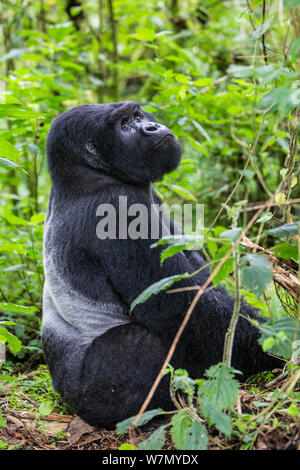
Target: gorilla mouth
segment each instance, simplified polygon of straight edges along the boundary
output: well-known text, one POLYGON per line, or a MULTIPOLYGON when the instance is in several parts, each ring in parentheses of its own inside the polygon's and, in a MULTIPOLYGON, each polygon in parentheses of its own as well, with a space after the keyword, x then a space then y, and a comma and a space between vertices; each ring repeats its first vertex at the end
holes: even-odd
POLYGON ((158 148, 162 145, 168 140, 170 139, 168 138, 174 138, 174 135, 172 134, 168 134, 164 136, 158 143, 153 146, 152 147, 151 149, 153 150, 158 148))

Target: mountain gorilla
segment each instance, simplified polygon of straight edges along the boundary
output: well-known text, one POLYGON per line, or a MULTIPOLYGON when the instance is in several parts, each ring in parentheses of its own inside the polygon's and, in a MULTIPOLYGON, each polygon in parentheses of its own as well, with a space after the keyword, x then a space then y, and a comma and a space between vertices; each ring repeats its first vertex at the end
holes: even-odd
MULTIPOLYGON (((43 346, 55 389, 75 412, 91 425, 111 428, 115 423, 136 414, 146 397, 160 369, 173 339, 196 292, 187 290, 172 295, 163 291, 139 305, 129 314, 130 306, 136 297, 150 285, 164 278, 187 272, 192 273, 206 264, 197 251, 180 252, 160 265, 160 254, 165 247, 149 248, 156 241, 151 238, 150 216, 148 226, 149 236, 133 239, 127 236, 100 238, 97 235, 98 209, 101 204, 109 204, 115 209, 117 228, 125 229, 119 213, 120 197, 127 197, 127 207, 142 203, 150 215, 152 205, 158 207, 159 200, 150 184, 176 168, 180 159, 181 147, 170 130, 157 122, 134 101, 108 104, 78 106, 63 113, 52 123, 47 142, 48 167, 53 181, 44 236, 44 259, 45 277, 42 334, 43 346)), ((222 287, 208 291, 202 295, 180 340, 172 360, 173 367, 187 369, 193 378, 201 377, 205 369, 221 360, 225 334, 232 314, 234 302, 222 287)), ((279 362, 263 352, 258 343, 259 331, 245 317, 260 319, 247 303, 240 306, 242 316, 238 322, 233 351, 233 366, 243 372, 245 376, 278 366, 279 362)), ((160 384, 151 402, 150 408, 161 407, 169 410, 173 407, 169 394, 169 381, 167 375, 160 384)), ((205 268, 189 279, 183 279, 175 286, 182 287, 203 285, 209 274, 209 268, 205 268)), ((161 223, 161 211, 154 212, 161 223)))

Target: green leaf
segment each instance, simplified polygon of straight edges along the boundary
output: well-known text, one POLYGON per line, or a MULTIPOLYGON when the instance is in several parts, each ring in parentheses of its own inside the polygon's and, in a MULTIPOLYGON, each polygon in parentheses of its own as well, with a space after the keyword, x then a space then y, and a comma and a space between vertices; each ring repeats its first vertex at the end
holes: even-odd
POLYGON ((284 8, 295 8, 300 7, 300 0, 284 0, 283 4, 284 8))
POLYGON ((22 225, 26 226, 30 225, 30 222, 15 215, 9 210, 5 208, 4 210, 4 214, 3 214, 5 218, 10 224, 15 225, 22 225))
POLYGON ((43 416, 48 416, 53 410, 53 406, 51 401, 50 400, 46 400, 42 402, 39 407, 39 414, 43 416))
MULTIPOLYGON (((19 158, 19 154, 13 144, 12 144, 1 136, 0 137, 0 153, 1 157, 9 158, 13 158, 17 159, 19 158)), ((17 167, 19 166, 15 164, 17 167)))
POLYGON ((172 439, 175 445, 177 450, 184 450, 185 436, 185 434, 187 430, 191 425, 191 419, 189 415, 184 411, 186 410, 179 410, 173 417, 171 421, 171 431, 172 439))
POLYGON ((138 445, 138 450, 160 450, 163 448, 165 441, 165 428, 166 427, 162 426, 157 429, 145 440, 138 445))
POLYGON ((229 230, 227 230, 221 233, 220 236, 222 238, 226 238, 232 240, 233 242, 237 240, 237 239, 240 235, 242 231, 242 228, 236 227, 238 228, 233 228, 229 230))
POLYGON ((267 351, 271 349, 275 344, 275 339, 273 337, 269 337, 267 338, 263 341, 262 346, 263 351, 267 351))
POLYGON ((236 75, 243 78, 248 78, 252 77, 256 75, 254 67, 250 66, 246 66, 242 65, 241 66, 235 65, 230 65, 228 69, 228 73, 231 74, 236 75))
POLYGON ((209 154, 206 148, 197 141, 190 135, 187 138, 191 146, 195 149, 199 151, 205 155, 207 157, 209 157, 209 154))
POLYGON ((244 267, 242 271, 242 281, 244 286, 248 289, 252 291, 259 297, 264 291, 267 285, 272 281, 273 277, 272 267, 272 263, 262 256, 255 255, 251 254, 246 254, 242 259, 242 264, 248 263, 248 266, 244 267))
POLYGON ((18 338, 12 334, 7 331, 5 327, 0 327, 0 342, 5 343, 3 344, 7 343, 8 347, 13 354, 16 355, 22 348, 22 344, 18 338))
POLYGON ((206 372, 206 376, 208 379, 201 382, 198 387, 198 401, 200 409, 204 416, 222 432, 227 435, 231 435, 231 426, 230 419, 224 412, 224 410, 233 410, 233 404, 237 401, 239 386, 238 381, 233 378, 233 374, 239 372, 222 363, 216 365, 209 368, 206 372))
POLYGON ((43 115, 34 111, 28 109, 24 109, 14 105, 2 104, 0 104, 0 118, 12 118, 23 119, 38 118, 43 116, 43 115))
POLYGON ((20 168, 19 165, 12 161, 8 159, 4 158, 0 158, 0 166, 8 168, 20 168))
POLYGON ((210 138, 208 134, 205 130, 198 122, 193 120, 194 121, 192 121, 197 130, 201 133, 210 144, 212 144, 211 138, 210 138))
POLYGON ((180 73, 176 73, 178 74, 175 74, 174 78, 180 83, 185 84, 189 83, 190 79, 191 78, 187 76, 180 73))
POLYGON ((259 39, 270 27, 271 23, 273 19, 273 17, 270 17, 270 18, 255 30, 252 35, 254 37, 252 38, 259 39))
POLYGON ((269 212, 265 212, 258 218, 260 219, 257 219, 256 223, 267 222, 273 218, 273 214, 269 212))
POLYGON ((125 443, 121 445, 118 450, 137 450, 138 448, 136 446, 129 443, 125 443))
POLYGON ((145 290, 135 299, 131 305, 130 310, 131 313, 137 304, 144 303, 150 296, 158 294, 160 291, 165 290, 171 286, 176 282, 180 281, 180 280, 189 276, 189 273, 186 273, 177 275, 165 278, 151 285, 145 290))
MULTIPOLYGON (((232 257, 228 259, 227 259, 221 267, 217 274, 215 276, 212 282, 213 282, 214 285, 217 285, 225 280, 228 276, 228 275, 232 273, 234 269, 234 266, 232 257)), ((215 253, 214 257, 217 261, 214 262, 212 266, 212 271, 219 263, 221 258, 225 257, 227 253, 230 248, 230 246, 226 243, 215 253)))
MULTIPOLYGON (((143 413, 139 419, 138 424, 139 427, 144 425, 157 416, 165 413, 161 408, 157 408, 143 413)), ((133 417, 128 418, 117 424, 116 430, 116 434, 122 434, 126 433, 131 425, 134 421, 136 417, 137 416, 133 416, 133 417)))
POLYGON ((19 304, 7 303, 0 303, 0 309, 6 311, 17 313, 23 313, 28 314, 37 312, 40 309, 37 307, 33 307, 35 306, 30 307, 18 305, 19 304))
POLYGON ((161 256, 161 264, 168 258, 173 256, 181 251, 186 250, 192 250, 196 248, 194 247, 199 247, 203 241, 203 237, 200 237, 184 234, 182 236, 174 237, 163 237, 157 242, 150 246, 154 248, 160 245, 169 244, 168 248, 162 251, 161 256))
POLYGON ((300 38, 297 38, 293 43, 291 47, 291 55, 293 59, 293 60, 298 61, 300 49, 300 38))
POLYGON ((6 427, 6 422, 1 412, 0 413, 0 428, 2 428, 6 427))
POLYGON ((196 202, 196 200, 194 196, 186 189, 178 186, 176 185, 171 185, 170 187, 173 191, 181 196, 186 199, 190 200, 194 202, 196 202))
POLYGON ((206 429, 199 421, 195 420, 190 427, 186 430, 184 438, 183 449, 186 450, 206 450, 208 442, 208 437, 206 429))
POLYGON ((30 221, 31 223, 36 224, 40 223, 44 221, 46 217, 46 214, 35 214, 31 217, 30 221))
POLYGON ((261 101, 259 103, 259 108, 261 109, 266 108, 265 116, 266 115, 277 110, 279 111, 281 118, 285 115, 292 109, 299 104, 298 101, 299 90, 285 86, 280 86, 275 88, 269 93, 262 97, 261 101))
POLYGON ((287 237, 298 233, 298 224, 296 223, 287 223, 289 224, 285 224, 279 227, 274 228, 270 230, 269 229, 269 234, 273 236, 274 237, 287 237))
POLYGON ((261 335, 259 342, 264 349, 274 354, 289 360, 291 359, 293 352, 299 343, 300 337, 300 331, 295 318, 289 317, 285 317, 277 320, 272 319, 260 326, 261 331, 261 335))
POLYGON ((274 255, 284 259, 293 259, 297 264, 298 260, 298 247, 294 245, 292 245, 288 243, 282 243, 277 245, 272 248, 274 255))
POLYGON ((155 31, 151 29, 147 28, 140 27, 136 28, 136 33, 129 36, 133 37, 138 40, 150 41, 151 43, 155 38, 155 31))
POLYGON ((191 396, 193 396, 195 391, 195 387, 196 383, 195 380, 191 379, 187 371, 182 369, 177 369, 174 373, 173 380, 172 384, 174 388, 174 390, 181 390, 185 393, 191 396))
POLYGON ((297 407, 296 403, 292 403, 287 409, 287 411, 288 415, 293 416, 299 416, 300 414, 300 410, 298 406, 297 407))
POLYGON ((198 86, 201 87, 210 85, 214 80, 213 78, 205 77, 204 77, 197 80, 193 83, 194 86, 198 86))
POLYGON ((208 402, 203 406, 202 410, 209 422, 216 426, 219 431, 227 436, 230 436, 232 429, 230 417, 227 415, 222 411, 215 407, 212 403, 208 402))
POLYGON ((4 62, 11 59, 18 57, 24 54, 27 50, 28 49, 12 49, 7 53, 5 54, 0 57, 0 63, 4 62))

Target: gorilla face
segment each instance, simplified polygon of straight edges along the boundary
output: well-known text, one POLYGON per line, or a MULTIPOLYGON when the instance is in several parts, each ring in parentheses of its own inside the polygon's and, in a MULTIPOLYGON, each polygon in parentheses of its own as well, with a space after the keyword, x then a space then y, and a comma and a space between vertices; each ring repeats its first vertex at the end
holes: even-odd
POLYGON ((82 166, 87 166, 99 172, 115 176, 123 181, 134 183, 148 183, 161 179, 165 173, 173 171, 179 163, 181 154, 181 147, 171 131, 165 126, 156 122, 152 115, 142 110, 139 104, 134 102, 122 102, 107 104, 78 106, 63 113, 53 122, 47 141, 48 160, 50 173, 54 173, 62 175, 72 175, 72 181, 82 166))
POLYGON ((174 170, 178 165, 181 153, 181 148, 179 143, 175 138, 172 132, 165 126, 156 122, 152 116, 141 109, 137 103, 127 103, 112 116, 114 129, 117 140, 111 160, 112 165, 117 168, 125 175, 136 181, 143 181, 148 182, 160 179, 164 174, 174 170))

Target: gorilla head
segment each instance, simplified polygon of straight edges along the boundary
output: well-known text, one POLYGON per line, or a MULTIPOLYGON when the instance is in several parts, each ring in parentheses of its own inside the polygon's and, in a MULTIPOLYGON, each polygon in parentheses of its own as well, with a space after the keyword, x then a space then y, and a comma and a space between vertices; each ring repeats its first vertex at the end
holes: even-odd
POLYGON ((54 120, 49 133, 47 143, 48 164, 53 181, 63 181, 65 186, 70 181, 73 185, 76 180, 80 181, 84 168, 96 172, 106 173, 127 182, 141 184, 146 184, 161 179, 165 173, 169 173, 175 169, 180 161, 181 147, 171 131, 165 126, 156 122, 152 115, 142 110, 139 104, 135 102, 123 102, 119 103, 92 105, 81 105, 64 112, 54 120))

